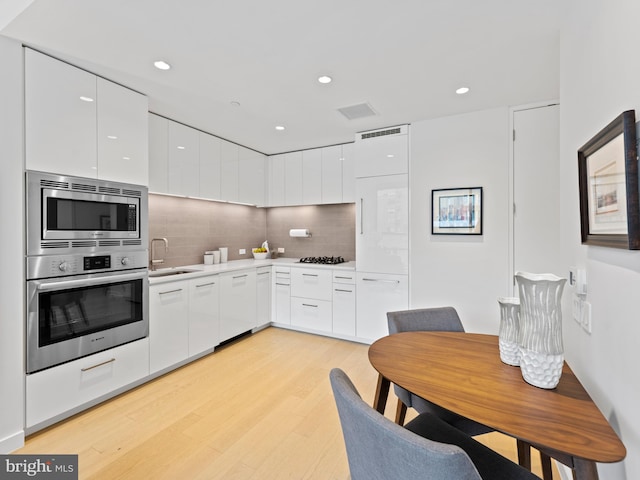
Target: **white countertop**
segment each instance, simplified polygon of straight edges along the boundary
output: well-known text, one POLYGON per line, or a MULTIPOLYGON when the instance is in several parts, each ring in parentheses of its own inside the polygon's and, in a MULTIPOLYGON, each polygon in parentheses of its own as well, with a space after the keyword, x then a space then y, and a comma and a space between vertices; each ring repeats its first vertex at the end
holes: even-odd
POLYGON ((161 277, 150 277, 148 282, 152 285, 194 278, 221 273, 241 270, 244 269, 276 265, 284 265, 292 267, 315 268, 337 270, 355 271, 356 265, 356 261, 351 261, 333 265, 308 263, 301 263, 299 258, 279 258, 259 260, 249 259, 235 260, 224 263, 209 265, 201 264, 189 265, 165 269, 157 269, 156 272, 175 270, 191 270, 191 272, 177 275, 169 275, 161 277))

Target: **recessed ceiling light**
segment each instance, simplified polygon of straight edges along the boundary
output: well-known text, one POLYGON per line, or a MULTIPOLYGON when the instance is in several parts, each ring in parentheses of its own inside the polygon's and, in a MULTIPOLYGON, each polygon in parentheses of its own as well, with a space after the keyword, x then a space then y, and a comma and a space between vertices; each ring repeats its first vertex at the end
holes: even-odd
POLYGON ((171 65, 170 65, 164 61, 160 60, 154 62, 154 66, 159 69, 162 70, 169 70, 171 67, 171 65))
POLYGON ((178 148, 176 149, 184 150, 185 148, 186 147, 180 145, 176 147, 178 148))
POLYGON ((130 157, 126 156, 123 156, 123 160, 130 160, 130 157))
POLYGON ((80 100, 87 102, 93 102, 94 100, 93 98, 84 96, 79 96, 80 100))
POLYGON ((394 154, 387 154, 387 158, 394 158, 394 154))
POLYGON ((462 95, 468 93, 470 89, 467 87, 461 87, 456 90, 456 92, 458 95, 462 95))
POLYGON ((323 76, 318 77, 318 82, 324 84, 326 84, 331 83, 332 79, 331 77, 326 75, 321 75, 323 76))
POLYGON ((275 127, 276 130, 281 131, 285 130, 285 127, 280 125, 279 125, 275 127))
POLYGON ((107 135, 107 138, 111 140, 114 140, 118 138, 117 136, 111 135, 107 135))

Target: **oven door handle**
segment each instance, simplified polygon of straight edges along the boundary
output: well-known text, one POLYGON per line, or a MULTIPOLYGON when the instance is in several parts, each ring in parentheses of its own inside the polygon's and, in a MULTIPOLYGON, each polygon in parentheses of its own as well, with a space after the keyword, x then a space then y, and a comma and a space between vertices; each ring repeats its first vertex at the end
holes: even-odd
POLYGON ((135 273, 115 275, 103 276, 87 279, 82 279, 41 283, 37 285, 37 290, 40 291, 61 290, 71 288, 79 288, 96 285, 112 283, 116 283, 139 279, 143 279, 147 277, 147 272, 142 273, 135 273))

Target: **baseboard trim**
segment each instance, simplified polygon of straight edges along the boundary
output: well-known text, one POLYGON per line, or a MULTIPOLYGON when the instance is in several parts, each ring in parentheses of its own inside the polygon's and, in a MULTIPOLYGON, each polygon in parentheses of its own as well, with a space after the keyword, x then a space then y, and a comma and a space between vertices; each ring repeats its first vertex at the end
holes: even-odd
POLYGON ((4 454, 8 454, 24 446, 25 442, 25 431, 21 430, 11 435, 0 440, 0 453, 4 454))

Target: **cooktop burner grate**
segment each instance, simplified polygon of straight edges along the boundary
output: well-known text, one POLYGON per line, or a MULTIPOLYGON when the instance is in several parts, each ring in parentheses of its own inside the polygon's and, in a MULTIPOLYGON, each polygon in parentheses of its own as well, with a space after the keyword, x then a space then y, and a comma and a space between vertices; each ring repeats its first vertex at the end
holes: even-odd
POLYGON ((344 258, 340 256, 334 257, 322 256, 324 257, 306 257, 300 259, 300 263, 305 263, 326 264, 339 264, 345 262, 344 258))

